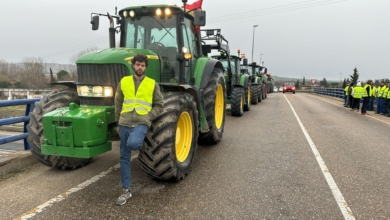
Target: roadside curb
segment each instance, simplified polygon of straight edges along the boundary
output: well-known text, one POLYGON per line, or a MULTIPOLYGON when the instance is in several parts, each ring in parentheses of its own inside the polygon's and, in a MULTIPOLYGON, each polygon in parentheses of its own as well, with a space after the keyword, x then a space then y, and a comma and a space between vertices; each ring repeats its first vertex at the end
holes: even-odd
POLYGON ((38 160, 32 155, 30 151, 20 151, 8 154, 0 155, 0 177, 10 173, 15 172, 21 171, 29 167, 38 163, 38 160))

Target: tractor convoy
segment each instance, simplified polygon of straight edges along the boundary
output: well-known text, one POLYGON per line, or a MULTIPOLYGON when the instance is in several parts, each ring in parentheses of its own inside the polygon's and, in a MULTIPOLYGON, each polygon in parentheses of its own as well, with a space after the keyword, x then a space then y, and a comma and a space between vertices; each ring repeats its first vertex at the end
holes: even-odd
POLYGON ((72 169, 81 167, 89 163, 93 157, 112 149, 112 141, 118 140, 114 110, 114 98, 116 89, 122 77, 134 74, 131 64, 132 57, 139 53, 145 54, 150 62, 145 74, 159 83, 164 101, 164 109, 161 115, 154 119, 138 155, 144 172, 153 178, 163 180, 181 180, 188 174, 198 145, 213 145, 221 141, 225 127, 226 108, 229 103, 232 116, 242 116, 244 111, 249 111, 252 104, 256 104, 266 98, 269 82, 265 68, 254 63, 250 64, 239 56, 231 55, 228 42, 218 29, 200 30, 206 23, 206 12, 198 8, 189 8, 183 0, 183 6, 161 5, 135 6, 124 8, 114 15, 92 13, 91 18, 92 30, 99 29, 99 17, 103 16, 108 18, 110 24, 109 31, 109 48, 88 53, 77 59, 77 82, 57 82, 58 87, 36 103, 34 111, 30 113, 30 122, 27 128, 29 133, 28 142, 32 148, 31 153, 42 163, 53 168, 72 169), (207 55, 214 50, 218 51, 218 55, 207 55))

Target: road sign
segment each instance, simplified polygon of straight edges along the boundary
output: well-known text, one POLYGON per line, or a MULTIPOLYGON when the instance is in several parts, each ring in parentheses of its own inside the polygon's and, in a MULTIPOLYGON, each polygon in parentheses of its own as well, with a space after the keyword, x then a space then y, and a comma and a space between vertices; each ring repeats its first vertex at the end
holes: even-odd
POLYGON ((311 81, 312 85, 316 84, 317 79, 316 81, 316 79, 311 79, 311 81))

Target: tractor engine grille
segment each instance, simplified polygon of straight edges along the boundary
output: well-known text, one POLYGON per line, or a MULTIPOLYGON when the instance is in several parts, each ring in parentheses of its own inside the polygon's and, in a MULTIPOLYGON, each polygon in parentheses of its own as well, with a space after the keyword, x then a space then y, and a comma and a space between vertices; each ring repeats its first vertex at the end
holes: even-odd
MULTIPOLYGON (((125 65, 121 64, 77 64, 78 84, 95 85, 103 85, 112 86, 114 89, 114 94, 119 83, 122 77, 129 75, 128 69, 125 65)), ((82 105, 105 106, 109 106, 114 105, 114 97, 110 98, 96 98, 80 97, 80 104, 82 105)))

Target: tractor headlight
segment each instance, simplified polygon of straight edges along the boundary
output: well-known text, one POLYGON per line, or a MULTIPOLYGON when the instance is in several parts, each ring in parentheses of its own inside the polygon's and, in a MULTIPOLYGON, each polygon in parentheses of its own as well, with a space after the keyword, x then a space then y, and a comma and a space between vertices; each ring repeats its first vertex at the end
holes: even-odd
POLYGON ((128 16, 128 12, 126 11, 124 11, 123 14, 124 17, 127 17, 128 16))
POLYGON ((185 54, 189 52, 188 48, 187 47, 183 47, 182 50, 183 53, 185 54))
POLYGON ((170 16, 172 12, 170 12, 172 11, 168 8, 165 9, 165 14, 166 16, 170 16))
POLYGON ((87 86, 83 85, 85 86, 77 86, 78 95, 80 96, 93 97, 112 97, 113 95, 113 88, 110 86, 87 86))
POLYGON ((134 9, 133 11, 132 9, 129 13, 130 17, 132 17, 132 19, 135 15, 134 9))
POLYGON ((156 9, 156 14, 157 16, 161 16, 162 14, 162 10, 159 8, 156 9))

